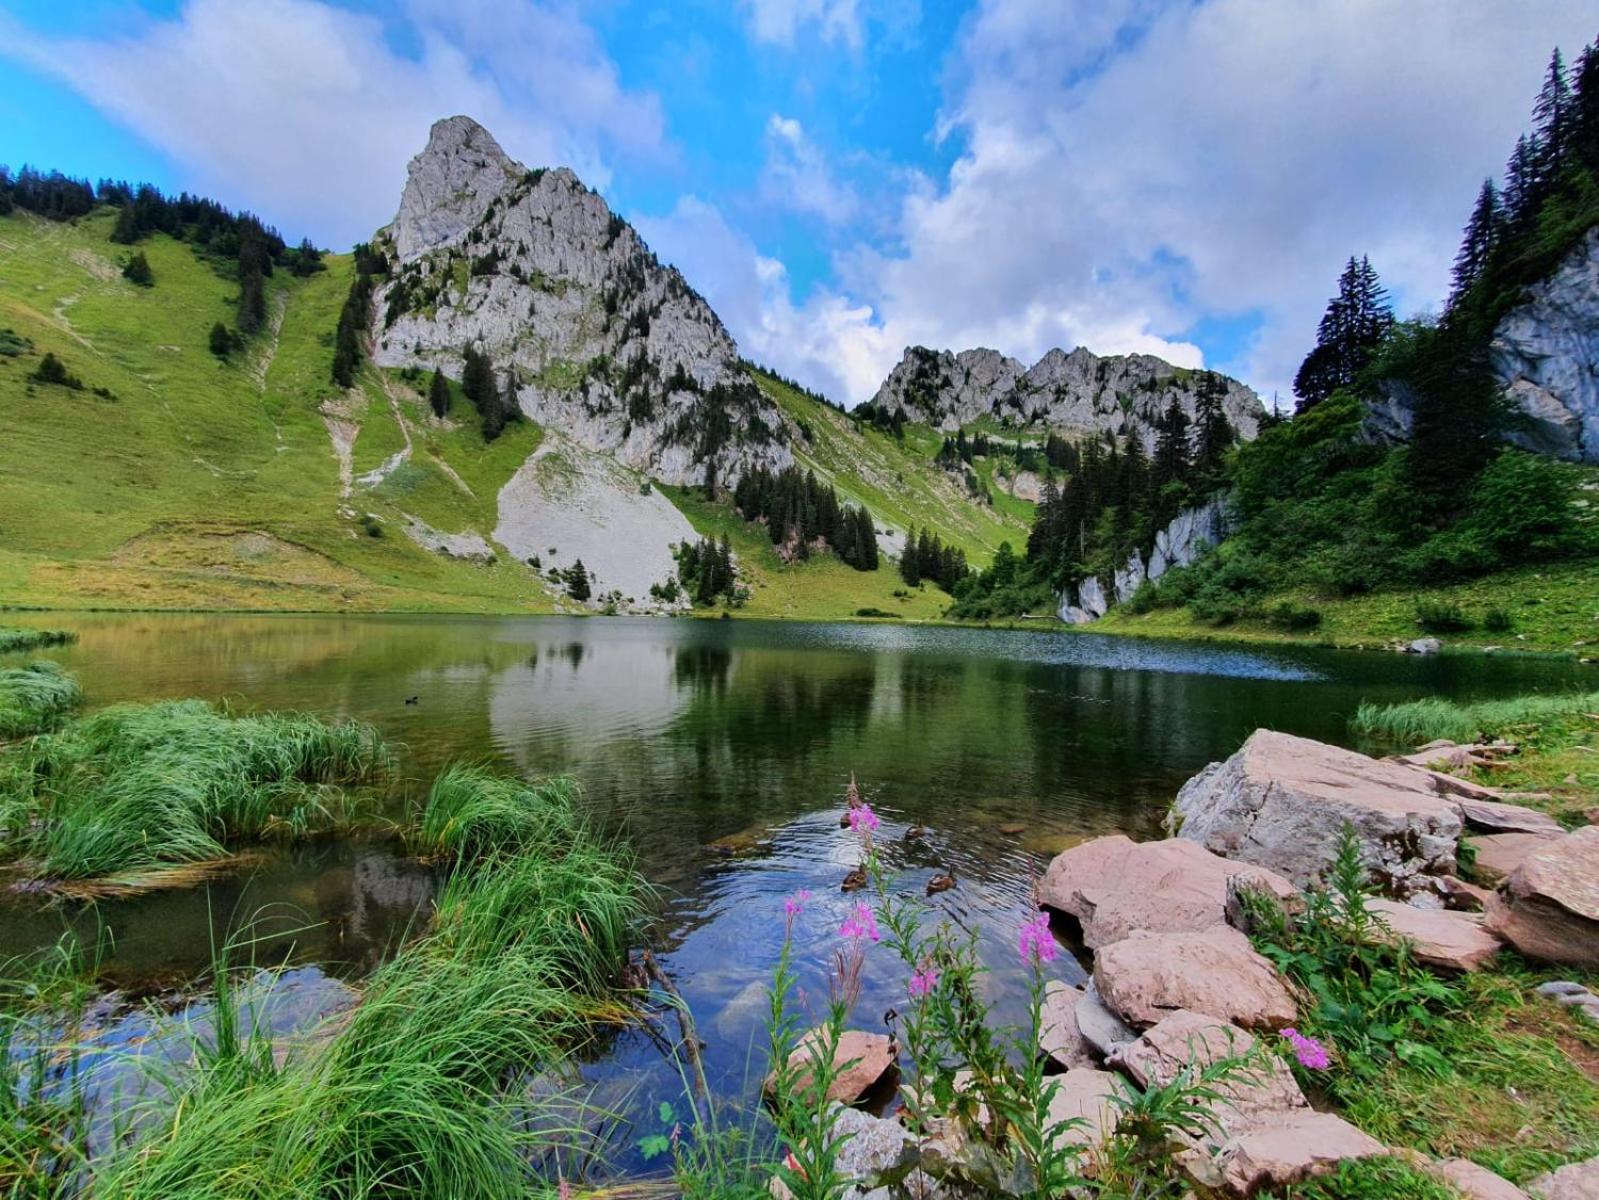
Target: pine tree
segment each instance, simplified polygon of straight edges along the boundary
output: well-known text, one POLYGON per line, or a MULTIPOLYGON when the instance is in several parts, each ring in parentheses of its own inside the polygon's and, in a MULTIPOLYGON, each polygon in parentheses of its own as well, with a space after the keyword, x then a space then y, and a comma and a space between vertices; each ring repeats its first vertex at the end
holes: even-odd
POLYGON ((566 577, 568 593, 573 599, 580 601, 587 601, 591 595, 591 584, 590 577, 581 559, 577 559, 567 573, 566 577))
POLYGON ((1350 257, 1340 277, 1338 295, 1330 301, 1318 328, 1317 342, 1297 373, 1293 387, 1300 400, 1297 411, 1302 411, 1327 398, 1332 392, 1353 382, 1392 327, 1394 319, 1388 297, 1367 257, 1350 257))
POLYGON ((1491 178, 1484 180, 1472 213, 1464 232, 1462 243, 1453 267, 1453 280, 1448 306, 1452 309, 1480 278, 1499 239, 1503 217, 1497 190, 1491 178))
POLYGON ((856 566, 860 571, 876 571, 879 566, 879 556, 874 522, 869 511, 863 506, 856 510, 856 539, 858 560, 856 566))
POLYGON ((1236 434, 1226 416, 1224 407, 1225 387, 1220 378, 1208 371, 1201 379, 1196 396, 1194 427, 1194 468, 1201 488, 1208 489, 1218 484, 1224 455, 1236 439, 1236 434))
POLYGON ((1574 73, 1571 127, 1571 153, 1574 161, 1589 171, 1599 173, 1599 39, 1583 50, 1574 73))
POLYGON ((1174 394, 1158 422, 1152 484, 1157 489, 1169 483, 1182 481, 1186 476, 1189 466, 1189 419, 1174 394))
POLYGON ((211 353, 219 358, 226 359, 232 348, 232 337, 224 324, 218 320, 212 327, 209 334, 209 346, 211 353))
POLYGON ((149 288, 154 285, 154 276, 146 257, 142 251, 134 254, 124 266, 122 273, 123 277, 138 286, 149 288))
POLYGON ((1534 142, 1524 134, 1518 137, 1515 147, 1505 169, 1505 180, 1503 192, 1503 206, 1505 218, 1509 225, 1518 229, 1526 227, 1535 213, 1540 191, 1538 165, 1538 152, 1534 142))
POLYGON ((912 526, 907 531, 900 562, 900 573, 903 581, 909 587, 916 587, 920 585, 921 579, 920 562, 917 551, 918 544, 915 530, 912 526))
POLYGON ((1568 162, 1573 119, 1573 99, 1561 52, 1557 46, 1552 53, 1544 82, 1534 106, 1533 114, 1537 140, 1539 177, 1542 184, 1549 185, 1558 180, 1568 162))
POLYGON ((139 233, 136 221, 134 208, 130 202, 122 205, 110 239, 117 244, 131 245, 137 240, 139 233))
POLYGON ((442 419, 449 412, 451 404, 451 395, 448 382, 441 370, 435 369, 431 380, 428 397, 429 405, 435 417, 442 419))
POLYGON ((481 416, 494 401, 496 394, 496 384, 491 363, 486 355, 479 351, 475 345, 468 345, 463 352, 463 364, 460 384, 463 394, 481 416))

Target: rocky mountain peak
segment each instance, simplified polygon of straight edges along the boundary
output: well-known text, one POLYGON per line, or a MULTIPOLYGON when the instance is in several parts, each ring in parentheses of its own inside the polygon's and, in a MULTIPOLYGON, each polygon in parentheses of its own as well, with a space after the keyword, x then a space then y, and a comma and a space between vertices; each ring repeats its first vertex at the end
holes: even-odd
POLYGON ((1219 373, 1179 368, 1151 355, 1100 356, 1083 347, 1049 350, 1031 367, 991 349, 979 348, 953 353, 912 345, 875 394, 874 403, 890 412, 903 410, 910 419, 951 431, 985 418, 1017 428, 1033 426, 1078 439, 1108 432, 1118 436, 1137 431, 1148 448, 1154 444, 1156 423, 1174 397, 1191 418, 1201 386, 1219 389, 1225 414, 1242 437, 1252 438, 1265 411, 1257 395, 1243 384, 1219 373))
POLYGON ((709 475, 728 485, 755 464, 777 469, 791 462, 786 420, 743 371, 735 342, 712 310, 675 269, 661 263, 627 223, 567 168, 529 169, 508 157, 487 130, 466 116, 436 122, 425 149, 411 161, 398 214, 374 241, 391 255, 391 270, 375 292, 373 310, 374 360, 381 365, 439 368, 458 379, 467 345, 485 352, 527 416, 651 476, 675 484, 700 483, 709 475))

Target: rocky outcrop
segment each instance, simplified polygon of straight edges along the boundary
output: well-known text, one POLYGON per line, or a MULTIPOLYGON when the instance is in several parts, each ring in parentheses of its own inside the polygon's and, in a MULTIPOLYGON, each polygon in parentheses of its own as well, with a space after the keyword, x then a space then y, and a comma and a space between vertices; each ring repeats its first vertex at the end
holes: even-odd
POLYGON ((1421 889, 1427 876, 1453 874, 1462 821, 1457 807, 1437 792, 1432 773, 1271 730, 1257 730, 1230 759, 1207 767, 1182 787, 1169 819, 1183 836, 1222 856, 1271 868, 1302 887, 1317 881, 1331 862, 1344 824, 1351 824, 1360 843, 1363 860, 1389 891, 1405 894, 1421 889))
POLYGON ((1426 910, 1384 899, 1368 900, 1368 909, 1382 920, 1383 928, 1377 940, 1408 943, 1417 962, 1438 970, 1457 972, 1474 971, 1494 957, 1502 947, 1501 940, 1484 927, 1481 919, 1465 913, 1440 910, 1426 910))
POLYGON ((1176 838, 1136 844, 1121 834, 1091 840, 1062 852, 1052 861, 1038 887, 1039 903, 1075 918, 1081 927, 1083 943, 1091 949, 1107 945, 1138 931, 1165 933, 1202 930, 1224 922, 1230 889, 1236 881, 1287 903, 1297 898, 1297 890, 1287 879, 1259 866, 1223 859, 1191 840, 1176 838))
POLYGON ((1246 1028, 1276 1030, 1291 1024, 1297 1015, 1295 1003, 1273 966, 1254 950, 1246 936, 1229 926, 1217 925, 1198 933, 1135 934, 1101 949, 1096 955, 1093 979, 1107 1006, 1132 1025, 1147 1028, 1179 1010, 1198 1012, 1246 1028))
POLYGON ((1473 854, 1472 869, 1475 876, 1485 884, 1496 885, 1514 872, 1526 858, 1540 850, 1561 834, 1511 832, 1473 837, 1469 842, 1473 854))
POLYGON ((904 411, 909 419, 952 431, 986 417, 1013 426, 1041 426, 1070 437, 1137 434, 1147 450, 1153 448, 1157 421, 1174 398, 1190 418, 1203 387, 1214 389, 1233 428, 1246 439, 1256 436, 1264 410, 1258 396, 1244 384, 1216 372, 1182 369, 1151 355, 1099 356, 1082 347, 1067 352, 1053 348, 1031 367, 991 349, 981 348, 952 353, 911 345, 877 391, 872 403, 889 412, 904 411))
POLYGON ((391 257, 389 273, 376 289, 373 307, 374 359, 379 365, 437 367, 458 379, 466 347, 474 344, 490 358, 502 387, 508 382, 526 415, 657 479, 676 484, 700 483, 710 472, 727 484, 755 465, 777 468, 792 462, 785 419, 741 368, 735 343, 716 315, 675 269, 660 263, 628 224, 568 169, 530 170, 508 158, 485 129, 459 115, 434 124, 427 147, 411 163, 398 214, 373 242, 391 257))
POLYGON ((1522 420, 1508 434, 1510 441, 1527 449, 1577 461, 1599 462, 1599 231, 1598 227, 1588 233, 1551 275, 1527 289, 1525 301, 1506 315, 1496 327, 1490 349, 1492 367, 1522 420))
POLYGON ((1086 624, 1103 616, 1112 602, 1125 603, 1147 582, 1157 581, 1173 568, 1190 565, 1206 549, 1218 543, 1227 535, 1227 497, 1218 494, 1201 505, 1183 511, 1158 533, 1147 555, 1135 551, 1124 565, 1114 573, 1109 590, 1098 578, 1091 576, 1062 594, 1058 615, 1067 624, 1086 624))
POLYGON ((1588 826, 1557 839, 1551 839, 1526 857, 1508 877, 1499 894, 1490 899, 1487 911, 1487 925, 1527 957, 1547 961, 1599 967, 1599 826, 1588 826))

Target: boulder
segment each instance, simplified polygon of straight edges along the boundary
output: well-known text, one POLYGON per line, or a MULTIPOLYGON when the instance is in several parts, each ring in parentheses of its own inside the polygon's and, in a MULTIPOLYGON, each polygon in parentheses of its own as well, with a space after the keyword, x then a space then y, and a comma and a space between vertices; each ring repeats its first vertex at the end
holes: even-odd
POLYGON ((1182 787, 1169 820, 1187 838, 1222 856, 1271 868, 1302 888, 1318 880, 1333 859, 1342 826, 1351 824, 1360 842, 1363 859, 1389 889, 1405 895, 1420 888, 1423 875, 1453 873, 1462 820, 1455 804, 1434 792, 1429 773, 1303 738, 1263 729, 1256 731, 1230 759, 1207 767, 1182 787))
POLYGON ((1334 1114, 1299 1109, 1251 1127, 1227 1141, 1213 1158, 1202 1151, 1189 1151, 1180 1159, 1199 1184, 1238 1196, 1249 1196, 1264 1188, 1280 1188, 1332 1171, 1343 1161, 1386 1155, 1385 1146, 1334 1114))
POLYGON ((1094 981, 1090 980, 1078 1000, 1074 1013, 1080 1035, 1101 1055, 1109 1055, 1122 1045, 1135 1039, 1138 1033, 1131 1028, 1105 1004, 1094 981))
POLYGON ((1527 1185, 1526 1192, 1540 1200, 1592 1200, 1599 1195, 1599 1156, 1584 1161, 1570 1164, 1536 1178, 1527 1185))
POLYGON ((1466 1159, 1454 1158, 1432 1164, 1428 1169, 1430 1173, 1451 1186, 1466 1200, 1527 1200, 1527 1193, 1497 1174, 1466 1159))
POLYGON ((1429 636, 1416 639, 1410 642, 1405 648, 1408 653, 1424 655, 1431 655, 1439 653, 1442 648, 1442 643, 1438 638, 1429 636))
POLYGON ((1454 801, 1468 829, 1485 831, 1492 834, 1505 833, 1538 833, 1556 836, 1564 834, 1564 827, 1550 814, 1516 804, 1462 797, 1454 801))
POLYGON ((1529 958, 1599 967, 1599 827, 1588 826, 1549 842, 1524 859, 1487 907, 1487 925, 1529 958))
POLYGON ((1595 1022, 1599 1022, 1599 995, 1576 981, 1550 981, 1538 986, 1535 990, 1539 995, 1552 999, 1595 1022))
POLYGON ((1297 1006, 1271 964, 1254 950, 1245 936, 1229 926, 1218 925, 1198 933, 1136 934, 1099 950, 1092 978, 1106 1005, 1130 1024, 1143 1028, 1154 1025, 1178 1010, 1190 1010, 1254 1029, 1279 1029, 1294 1022, 1297 1006))
POLYGON ((1079 1029, 1076 1009, 1083 996, 1082 991, 1058 980, 1051 980, 1046 984, 1040 1022, 1039 1049, 1057 1063, 1068 1068, 1095 1065, 1098 1061, 1098 1054, 1079 1029))
POLYGON ((904 1179, 919 1163, 919 1155, 916 1140, 898 1121, 880 1118, 859 1110, 840 1106, 835 1113, 835 1133, 848 1138, 839 1149, 836 1162, 843 1177, 863 1190, 894 1184, 904 1179))
POLYGON ((1470 838, 1469 845, 1473 852, 1472 869, 1475 876, 1485 884, 1496 885, 1514 872, 1528 856, 1543 848, 1560 835, 1521 832, 1478 836, 1470 838))
MULTIPOLYGON (((1180 1009, 1147 1030, 1134 1042, 1120 1048, 1112 1058, 1140 1087, 1161 1086, 1171 1082, 1182 1069, 1193 1063, 1202 1068, 1224 1058, 1244 1057, 1257 1049, 1257 1039, 1247 1031, 1203 1014, 1180 1009)), ((1216 1132, 1233 1133, 1272 1114, 1307 1107, 1306 1100, 1285 1060, 1274 1055, 1263 1054, 1258 1065, 1217 1086, 1218 1099, 1212 1109, 1216 1132)))
POLYGON ((1064 1075, 1046 1080, 1046 1087, 1053 1085, 1048 1107, 1048 1121, 1051 1128, 1067 1121, 1082 1122, 1063 1132, 1061 1139, 1062 1143, 1097 1147, 1114 1130, 1118 1110, 1112 1099, 1119 1093, 1119 1077, 1112 1072, 1079 1067, 1068 1070, 1064 1075))
POLYGON ((1485 909, 1487 901, 1492 894, 1490 890, 1451 876, 1438 877, 1435 886, 1447 909, 1458 911, 1480 913, 1485 909))
POLYGON ((1387 940, 1401 940, 1410 943, 1415 960, 1435 969, 1464 972, 1474 971, 1495 956, 1502 947, 1501 940, 1486 928, 1481 918, 1463 913, 1444 910, 1425 910, 1392 901, 1377 899, 1368 902, 1368 909, 1379 916, 1387 927, 1387 940))
MULTIPOLYGON (((853 1103, 865 1095, 897 1062, 898 1046, 889 1036, 847 1029, 841 1035, 835 1050, 834 1061, 843 1067, 827 1092, 827 1099, 845 1104, 853 1103)), ((789 1062, 797 1071, 796 1086, 802 1089, 809 1086, 812 1046, 825 1036, 822 1029, 813 1029, 802 1037, 790 1056, 789 1062)), ((769 1093, 775 1085, 775 1077, 768 1075, 764 1086, 769 1093)))
POLYGON ((1119 834, 1095 839, 1064 851, 1051 862, 1038 889, 1040 903, 1074 917, 1081 924, 1084 944, 1096 949, 1138 931, 1161 932, 1198 931, 1224 921, 1230 881, 1236 879, 1288 903, 1298 897, 1292 883, 1268 869, 1223 858, 1182 837, 1138 844, 1119 834))

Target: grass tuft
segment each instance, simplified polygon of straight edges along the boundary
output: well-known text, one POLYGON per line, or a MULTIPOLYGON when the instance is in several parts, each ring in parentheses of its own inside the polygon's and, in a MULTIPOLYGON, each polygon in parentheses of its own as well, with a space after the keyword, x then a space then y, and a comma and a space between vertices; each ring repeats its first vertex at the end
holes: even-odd
POLYGON ((29 629, 6 627, 0 627, 0 653, 5 653, 70 644, 77 640, 77 635, 68 631, 29 629))
POLYGON ((1494 738, 1527 727, 1599 712, 1599 692, 1558 695, 1534 695, 1502 700, 1461 703, 1432 697, 1404 703, 1384 705, 1361 704, 1352 720, 1350 729, 1358 735, 1384 739, 1402 744, 1418 744, 1441 738, 1465 743, 1479 738, 1494 738))
POLYGON ((76 679, 52 662, 42 661, 18 667, 0 669, 0 738, 10 738, 39 733, 54 727, 82 702, 82 693, 76 679))

